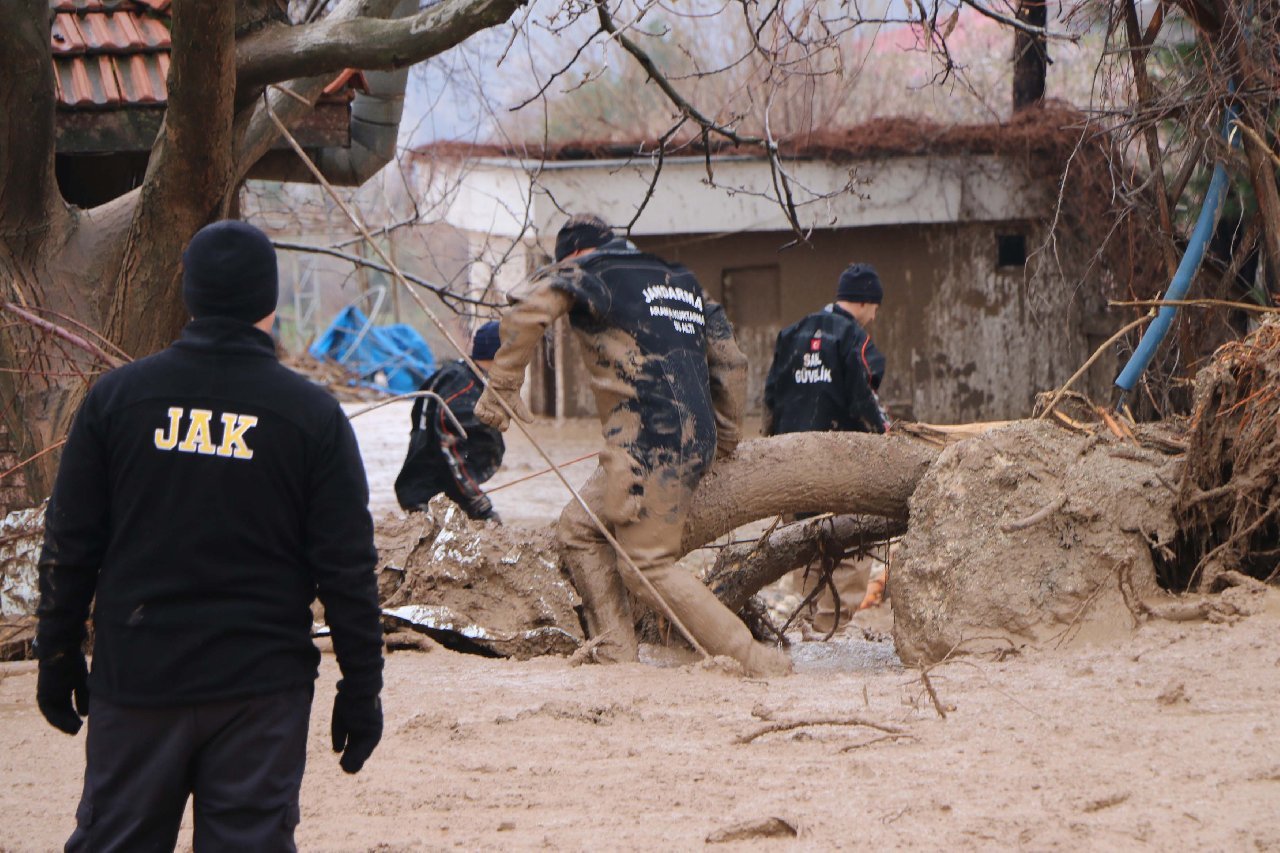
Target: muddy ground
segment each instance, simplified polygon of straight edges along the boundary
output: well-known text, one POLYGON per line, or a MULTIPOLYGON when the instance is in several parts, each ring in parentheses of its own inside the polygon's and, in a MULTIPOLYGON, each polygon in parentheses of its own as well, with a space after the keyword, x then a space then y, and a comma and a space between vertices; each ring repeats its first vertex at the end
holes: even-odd
MULTIPOLYGON (((326 653, 318 686, 298 841, 308 850, 702 848, 710 837, 733 837, 736 825, 777 816, 799 836, 731 841, 730 849, 821 849, 881 846, 968 849, 1280 849, 1280 594, 1272 590, 1264 612, 1232 624, 1151 622, 1110 645, 948 662, 929 671, 943 720, 915 671, 901 668, 888 642, 868 642, 857 630, 830 644, 800 642, 793 649, 798 675, 766 682, 742 680, 719 667, 651 649, 648 664, 574 667, 561 657, 514 663, 446 652, 395 652, 388 657, 385 741, 360 776, 342 775, 328 747, 327 734, 336 664, 326 653), (807 725, 739 742, 770 725, 824 720, 859 725, 807 725)), ((83 760, 83 743, 47 727, 35 709, 33 665, 0 663, 0 850, 46 850, 58 847, 71 829, 83 760)), ((391 407, 355 421, 368 464, 376 513, 394 507, 390 487, 403 453, 405 413, 391 407)), ((551 477, 496 492, 495 505, 510 523, 545 523, 555 516, 565 497, 551 477)), ((596 448, 595 425, 582 422, 537 428, 557 460, 579 456, 596 448)), ((512 436, 508 465, 493 481, 506 482, 541 468, 522 439, 512 436)), ((569 470, 577 483, 593 466, 585 462, 569 470)))

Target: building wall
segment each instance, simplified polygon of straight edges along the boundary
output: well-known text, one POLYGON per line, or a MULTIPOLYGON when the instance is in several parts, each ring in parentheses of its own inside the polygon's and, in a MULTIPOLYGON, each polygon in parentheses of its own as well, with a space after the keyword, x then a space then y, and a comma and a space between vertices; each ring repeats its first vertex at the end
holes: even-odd
MULTIPOLYGON (((813 234, 812 245, 782 249, 794 236, 785 232, 635 238, 640 247, 689 266, 712 297, 724 301, 740 343, 750 359, 749 410, 761 411, 764 383, 778 330, 832 301, 839 273, 852 261, 875 264, 885 285, 886 297, 872 333, 887 359, 887 375, 880 394, 894 416, 938 424, 1007 419, 1030 415, 1036 393, 1058 387, 1113 330, 1103 315, 1099 286, 1066 287, 1084 276, 1089 249, 1060 238, 1052 264, 1036 250, 1043 239, 1042 226, 1025 222, 905 225, 826 230, 813 234), (1030 257, 1026 266, 999 266, 997 238, 1001 237, 1022 237, 1030 257)), ((593 415, 594 409, 576 345, 565 365, 566 415, 593 415)), ((1104 400, 1114 365, 1102 364, 1090 373, 1092 385, 1080 388, 1104 400)))

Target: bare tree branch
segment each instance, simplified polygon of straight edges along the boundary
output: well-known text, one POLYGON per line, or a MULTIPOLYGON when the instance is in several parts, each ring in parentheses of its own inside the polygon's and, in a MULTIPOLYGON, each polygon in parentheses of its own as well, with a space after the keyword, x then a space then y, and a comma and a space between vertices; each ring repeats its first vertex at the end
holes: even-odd
POLYGON ((237 50, 237 78, 242 88, 331 73, 350 67, 373 70, 400 68, 425 60, 454 46, 480 31, 507 21, 525 0, 443 0, 414 16, 398 20, 338 19, 336 15, 314 23, 285 28, 265 28, 242 39, 237 50))
POLYGON ((1075 43, 1079 41, 1080 36, 1074 34, 1054 32, 1042 27, 1029 24, 1016 18, 1001 14, 974 0, 959 0, 965 5, 969 6, 982 15, 1020 32, 1048 39, 1060 40, 1075 43))
MULTIPOLYGON (((346 260, 353 264, 376 270, 393 276, 393 271, 385 265, 361 256, 330 247, 273 239, 273 243, 278 249, 308 253, 321 254, 346 260)), ((467 297, 454 293, 444 286, 435 284, 412 274, 401 272, 405 279, 434 293, 443 300, 489 308, 504 308, 504 304, 492 303, 467 297)))
POLYGON ((91 354, 111 368, 122 366, 126 362, 108 353, 98 345, 56 324, 41 318, 9 302, 2 302, 0 308, 18 317, 33 326, 58 337, 91 354))
POLYGON ((47 0, 7 0, 0 4, 0 86, 0 236, 9 239, 37 228, 46 229, 51 225, 50 216, 63 208, 54 175, 55 123, 55 96, 49 26, 50 14, 47 0))

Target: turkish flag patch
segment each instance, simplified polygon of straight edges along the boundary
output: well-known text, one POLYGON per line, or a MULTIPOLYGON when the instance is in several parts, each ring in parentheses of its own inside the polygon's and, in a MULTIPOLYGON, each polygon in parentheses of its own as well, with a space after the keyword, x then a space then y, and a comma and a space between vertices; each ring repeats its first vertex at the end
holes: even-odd
POLYGON ((821 339, 817 337, 811 338, 811 351, 815 352, 820 350, 821 346, 821 339))

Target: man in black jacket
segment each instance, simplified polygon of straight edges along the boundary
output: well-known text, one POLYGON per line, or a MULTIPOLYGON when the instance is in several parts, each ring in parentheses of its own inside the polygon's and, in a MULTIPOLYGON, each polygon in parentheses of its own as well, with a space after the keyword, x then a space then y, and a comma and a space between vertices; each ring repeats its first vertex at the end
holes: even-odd
POLYGON ((72 735, 89 714, 84 790, 67 850, 154 850, 174 848, 186 799, 194 795, 194 848, 292 850, 311 701, 320 656, 310 637, 312 600, 320 595, 342 673, 331 719, 333 744, 347 773, 357 772, 381 738, 382 645, 366 478, 352 429, 334 398, 279 363, 269 333, 277 299, 275 251, 265 234, 242 222, 217 222, 201 230, 184 251, 183 296, 193 319, 172 347, 103 376, 90 390, 72 426, 49 505, 40 568, 38 705, 50 724, 72 735), (94 594, 94 664, 86 683, 85 622, 94 594))
MULTIPOLYGON (((479 421, 473 412, 485 384, 462 359, 445 364, 425 381, 419 390, 435 392, 444 402, 431 398, 418 398, 412 407, 410 441, 405 461, 395 483, 395 491, 401 507, 408 511, 423 511, 434 496, 443 492, 473 519, 500 521, 489 499, 479 486, 492 477, 501 464, 506 449, 501 432, 479 421), (454 420, 466 433, 465 439, 457 430, 454 420)), ((471 359, 486 374, 499 345, 498 322, 492 321, 478 328, 473 339, 471 359)))
POLYGON ((810 431, 850 431, 880 433, 887 431, 888 421, 876 393, 884 374, 885 360, 872 342, 867 328, 873 323, 883 298, 883 288, 875 269, 865 264, 853 264, 840 275, 836 301, 779 332, 774 357, 765 385, 765 435, 810 431))
MULTIPOLYGON (((765 390, 764 434, 768 435, 812 431, 887 432, 889 422, 876 393, 884 376, 885 360, 867 333, 883 300, 883 287, 873 266, 853 263, 840 275, 835 302, 779 332, 765 390)), ((833 583, 840 592, 840 614, 835 613, 835 601, 827 591, 814 602, 813 626, 820 631, 834 630, 861 603, 872 561, 865 559, 850 561, 834 570, 833 583)), ((811 572, 803 591, 806 596, 817 579, 811 572)))
POLYGON ((566 315, 582 346, 606 442, 598 470, 580 492, 585 501, 609 526, 645 579, 618 570, 616 552, 581 507, 570 501, 557 530, 576 586, 583 600, 589 632, 603 640, 597 651, 603 660, 635 661, 638 649, 626 590, 656 607, 648 588, 652 586, 698 642, 711 654, 735 656, 751 675, 775 675, 791 671, 786 654, 755 642, 746 626, 693 575, 675 564, 692 494, 716 457, 730 454, 738 443, 747 365, 721 307, 705 299, 700 284, 688 269, 637 250, 595 215, 573 216, 557 234, 556 263, 536 275, 529 291, 504 313, 501 323, 502 343, 490 372, 490 384, 474 410, 479 419, 503 430, 510 418, 495 397, 501 396, 517 416, 529 419, 518 392, 538 341, 556 319, 566 315))

